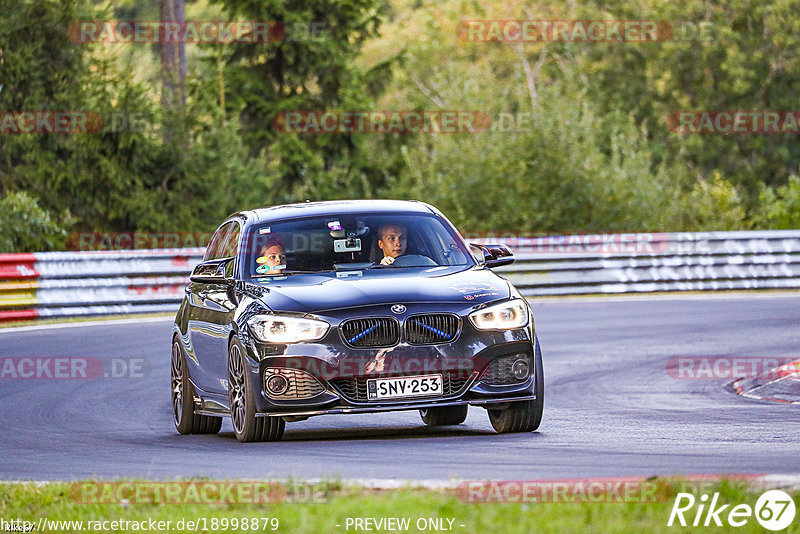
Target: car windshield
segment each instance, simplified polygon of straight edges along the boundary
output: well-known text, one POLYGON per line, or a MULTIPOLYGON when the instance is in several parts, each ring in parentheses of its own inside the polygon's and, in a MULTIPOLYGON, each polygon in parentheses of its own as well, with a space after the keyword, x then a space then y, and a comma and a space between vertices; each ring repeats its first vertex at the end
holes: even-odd
POLYGON ((472 265, 474 261, 462 241, 450 225, 433 215, 374 214, 370 215, 334 215, 267 223, 252 228, 243 244, 244 260, 249 276, 256 277, 360 269, 390 269, 420 267, 472 265))

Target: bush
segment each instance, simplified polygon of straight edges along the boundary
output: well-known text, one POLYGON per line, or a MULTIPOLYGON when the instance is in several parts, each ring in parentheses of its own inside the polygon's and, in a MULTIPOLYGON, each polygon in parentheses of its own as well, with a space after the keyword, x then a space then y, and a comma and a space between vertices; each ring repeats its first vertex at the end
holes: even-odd
POLYGON ((664 217, 668 203, 677 196, 682 178, 679 170, 664 168, 652 170, 653 158, 647 146, 646 135, 624 114, 601 115, 587 102, 580 102, 579 96, 568 87, 562 91, 556 87, 541 89, 541 103, 532 126, 528 131, 514 132, 492 131, 480 133, 431 136, 405 149, 407 167, 392 193, 427 200, 436 205, 460 227, 472 232, 505 231, 530 233, 545 232, 611 232, 664 229, 669 222, 664 217))
POLYGON ((673 216, 673 224, 675 229, 682 231, 725 231, 742 230, 748 227, 745 217, 745 211, 737 189, 716 171, 710 180, 699 180, 689 192, 682 195, 676 206, 673 216))
POLYGON ((759 207, 753 218, 759 229, 793 229, 800 228, 800 177, 792 175, 787 185, 781 186, 776 189, 768 187, 762 188, 759 197, 759 207))
POLYGON ((0 227, 3 231, 0 235, 0 252, 31 252, 64 248, 66 243, 67 233, 65 228, 72 220, 67 212, 63 215, 60 221, 38 205, 38 200, 24 192, 9 193, 0 200, 0 227))

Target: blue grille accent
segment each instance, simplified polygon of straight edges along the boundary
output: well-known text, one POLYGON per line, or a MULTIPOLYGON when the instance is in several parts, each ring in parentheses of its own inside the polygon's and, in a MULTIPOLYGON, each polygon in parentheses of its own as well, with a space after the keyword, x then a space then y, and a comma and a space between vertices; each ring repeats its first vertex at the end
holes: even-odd
POLYGON ((387 347, 395 345, 399 342, 399 323, 393 318, 388 317, 386 318, 374 318, 354 319, 343 322, 340 326, 340 332, 344 341, 348 344, 355 347, 387 347))
POLYGON ((448 340, 452 338, 452 335, 449 334, 443 331, 426 324, 419 324, 419 326, 425 329, 438 335, 444 339, 448 340))
POLYGON ((448 343, 453 341, 458 335, 461 325, 461 321, 458 316, 449 314, 429 314, 408 317, 405 324, 405 337, 409 344, 429 344, 448 343))
POLYGON ((367 335, 371 332, 375 330, 379 325, 377 324, 372 326, 353 337, 347 341, 351 344, 367 335))

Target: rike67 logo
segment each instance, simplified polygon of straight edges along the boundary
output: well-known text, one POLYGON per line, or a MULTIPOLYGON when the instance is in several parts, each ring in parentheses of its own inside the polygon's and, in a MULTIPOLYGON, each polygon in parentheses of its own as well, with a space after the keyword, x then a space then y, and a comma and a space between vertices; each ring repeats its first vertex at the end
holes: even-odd
POLYGON ((696 527, 701 526, 707 527, 712 526, 722 527, 726 525, 733 527, 742 527, 754 517, 759 524, 764 528, 771 531, 780 531, 790 526, 795 518, 796 508, 792 497, 782 490, 769 490, 762 494, 757 501, 754 508, 747 504, 739 504, 732 507, 730 503, 724 504, 720 503, 720 494, 716 491, 710 499, 708 494, 702 494, 699 499, 690 493, 677 493, 667 526, 679 525, 683 527, 690 526, 696 527))

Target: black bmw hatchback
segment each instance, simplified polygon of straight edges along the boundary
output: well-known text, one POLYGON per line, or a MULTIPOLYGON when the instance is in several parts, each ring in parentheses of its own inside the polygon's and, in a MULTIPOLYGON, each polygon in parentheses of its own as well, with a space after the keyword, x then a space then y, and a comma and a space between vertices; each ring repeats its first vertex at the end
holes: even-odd
POLYGON ((236 437, 243 442, 281 439, 286 424, 322 414, 367 413, 418 409, 426 425, 455 425, 465 422, 469 405, 484 407, 496 432, 526 432, 538 429, 543 413, 544 381, 541 354, 529 304, 510 283, 489 269, 515 261, 510 250, 502 245, 468 245, 440 211, 423 202, 362 200, 297 204, 240 212, 229 217, 214 234, 202 261, 193 271, 175 321, 171 357, 172 406, 175 425, 181 434, 217 433, 224 417, 231 417, 236 437))

